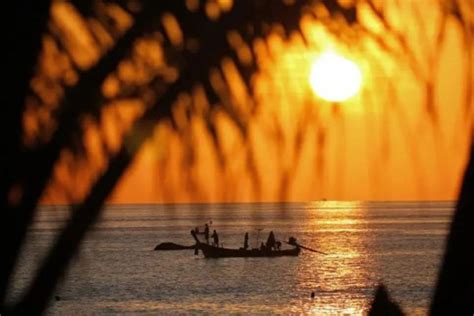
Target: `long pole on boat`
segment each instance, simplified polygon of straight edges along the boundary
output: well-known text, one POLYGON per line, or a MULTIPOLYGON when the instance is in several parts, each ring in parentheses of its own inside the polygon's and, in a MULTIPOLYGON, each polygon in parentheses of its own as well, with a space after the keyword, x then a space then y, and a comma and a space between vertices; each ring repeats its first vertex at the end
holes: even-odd
POLYGON ((290 245, 296 246, 306 250, 325 255, 327 255, 329 254, 324 252, 308 247, 304 246, 296 242, 296 239, 290 237, 290 241, 288 242, 284 242, 290 245))
POLYGON ((298 244, 299 247, 306 250, 322 254, 327 255, 329 254, 321 251, 320 251, 304 246, 298 244))

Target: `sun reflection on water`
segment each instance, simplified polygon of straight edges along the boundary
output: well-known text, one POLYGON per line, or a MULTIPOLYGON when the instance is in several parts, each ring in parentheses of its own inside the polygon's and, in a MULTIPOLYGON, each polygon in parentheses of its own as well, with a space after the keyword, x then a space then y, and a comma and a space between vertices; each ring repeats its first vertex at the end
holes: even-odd
POLYGON ((372 279, 372 263, 368 253, 370 239, 364 233, 357 233, 357 230, 363 231, 367 221, 363 215, 367 210, 362 202, 323 201, 314 203, 313 208, 320 210, 323 206, 324 212, 314 212, 314 217, 310 225, 310 229, 317 232, 324 231, 324 233, 313 235, 314 240, 310 239, 303 241, 328 254, 328 255, 313 253, 307 254, 299 269, 297 278, 300 286, 307 289, 308 295, 313 291, 315 295, 314 299, 309 299, 303 303, 304 314, 317 315, 363 315, 367 311, 368 305, 367 297, 372 293, 373 287, 367 287, 367 279, 372 279))

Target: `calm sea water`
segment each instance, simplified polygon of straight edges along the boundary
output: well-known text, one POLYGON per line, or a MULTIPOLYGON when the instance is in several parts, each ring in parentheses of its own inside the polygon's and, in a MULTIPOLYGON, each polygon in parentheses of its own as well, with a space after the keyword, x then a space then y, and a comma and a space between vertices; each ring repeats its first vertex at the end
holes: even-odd
MULTIPOLYGON (((47 313, 53 315, 132 314, 188 314, 204 313, 233 314, 302 314, 325 315, 364 315, 376 286, 381 281, 387 285, 393 297, 409 315, 424 315, 427 311, 453 209, 452 202, 325 202, 278 204, 240 204, 136 205, 108 206, 101 220, 88 235, 73 265, 56 291, 62 300, 51 302, 47 313), (211 230, 216 228, 225 247, 240 247, 243 243, 244 232, 249 232, 252 247, 266 238, 272 229, 279 240, 287 240, 289 236, 295 236, 300 243, 328 253, 328 256, 304 251, 299 257, 206 259, 201 255, 195 256, 192 250, 169 252, 152 251, 156 244, 167 241, 190 245, 194 243, 188 231, 197 225, 201 226, 212 220, 211 230), (315 299, 309 298, 314 290, 315 299)), ((67 208, 56 207, 43 207, 30 231, 9 299, 13 302, 28 282, 33 271, 68 216, 67 208)))

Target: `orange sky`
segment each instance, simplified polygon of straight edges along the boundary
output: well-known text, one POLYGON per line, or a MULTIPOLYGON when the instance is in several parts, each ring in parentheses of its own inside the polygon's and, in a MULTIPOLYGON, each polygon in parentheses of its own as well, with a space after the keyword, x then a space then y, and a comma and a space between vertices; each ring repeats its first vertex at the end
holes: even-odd
MULTIPOLYGON (((406 39, 418 72, 414 74, 410 58, 397 43, 397 37, 387 33, 369 9, 361 7, 358 13, 363 25, 385 41, 397 53, 389 54, 381 50, 374 38, 358 33, 345 42, 333 37, 320 22, 303 18, 301 24, 307 46, 298 34, 285 43, 276 35, 254 42, 252 48, 234 39, 242 56, 250 48, 256 53, 261 71, 251 80, 255 98, 251 98, 233 64, 227 61, 222 62, 223 78, 214 77, 217 87, 225 78, 230 92, 227 102, 247 123, 247 137, 243 137, 235 123, 222 110, 213 112, 212 117, 218 133, 221 161, 200 113, 208 110, 209 104, 199 88, 177 100, 174 117, 181 129, 179 134, 164 123, 156 128, 155 137, 147 143, 116 189, 110 203, 188 202, 295 201, 324 199, 371 200, 442 200, 455 198, 466 159, 469 136, 470 113, 465 112, 467 53, 459 26, 451 17, 447 20, 443 44, 436 48, 437 29, 440 19, 439 8, 430 1, 406 0, 399 9, 393 5, 394 1, 386 0, 387 18, 392 28, 406 39), (310 90, 309 79, 311 66, 317 55, 327 49, 332 49, 353 60, 361 67, 363 75, 362 91, 355 97, 338 105, 330 104, 320 99, 310 90), (433 104, 437 114, 435 120, 427 114, 426 87, 420 77, 435 81, 433 104), (183 119, 180 112, 189 106, 195 112, 190 120, 183 119), (253 106, 257 109, 253 114, 249 111, 253 106)), ((339 32, 350 37, 352 32, 341 27, 339 32)))

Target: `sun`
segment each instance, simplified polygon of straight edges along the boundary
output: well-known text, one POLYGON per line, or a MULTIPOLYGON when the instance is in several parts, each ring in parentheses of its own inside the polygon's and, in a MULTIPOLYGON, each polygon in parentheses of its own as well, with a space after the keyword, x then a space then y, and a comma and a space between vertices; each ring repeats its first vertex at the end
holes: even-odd
POLYGON ((352 61, 334 52, 329 51, 323 53, 317 57, 312 66, 309 80, 314 93, 326 101, 335 102, 339 102, 347 100, 357 94, 360 89, 362 80, 362 74, 358 65, 352 61))

